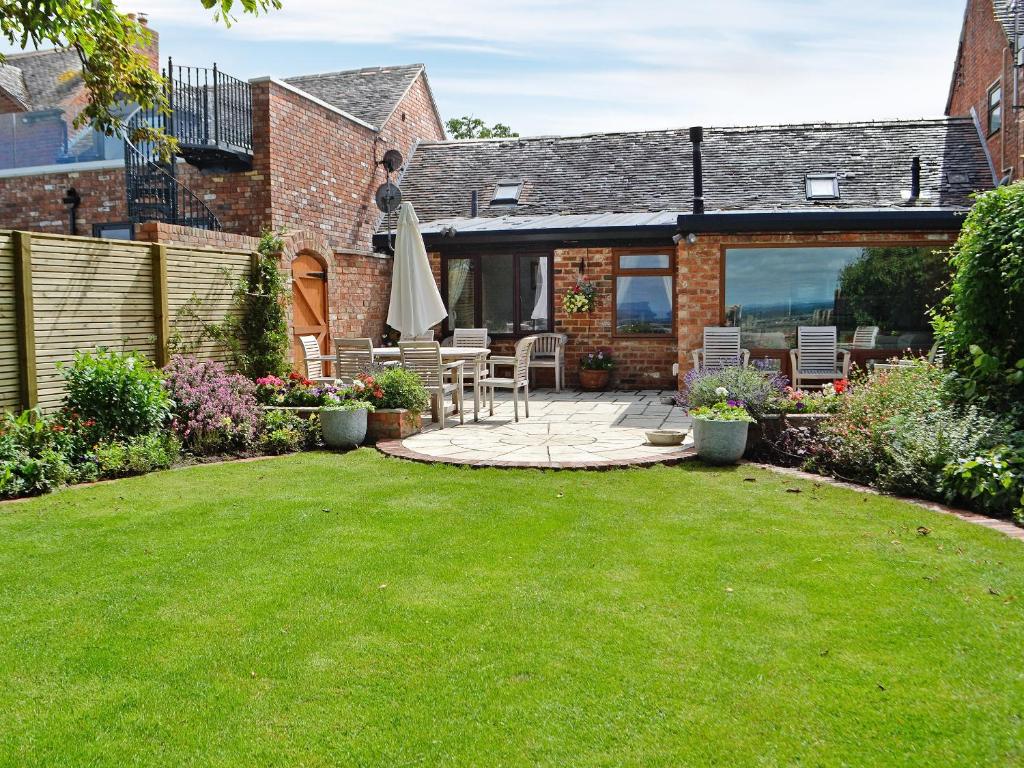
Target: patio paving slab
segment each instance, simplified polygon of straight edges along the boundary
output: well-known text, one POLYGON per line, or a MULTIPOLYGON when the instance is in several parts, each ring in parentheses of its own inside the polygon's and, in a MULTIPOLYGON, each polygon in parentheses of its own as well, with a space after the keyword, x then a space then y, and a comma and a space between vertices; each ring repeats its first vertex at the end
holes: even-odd
MULTIPOLYGON (((681 409, 663 405, 664 392, 655 390, 593 393, 564 390, 560 393, 543 389, 530 392, 531 417, 527 418, 520 402, 520 422, 514 422, 512 396, 507 392, 495 393, 495 415, 489 416, 487 407, 482 407, 479 422, 474 422, 470 416, 461 427, 457 418, 448 417, 443 430, 427 421, 423 432, 405 439, 378 442, 377 447, 385 453, 414 460, 476 466, 529 467, 557 469, 595 469, 677 462, 693 456, 692 441, 688 435, 682 446, 664 447, 648 445, 645 433, 651 429, 679 429, 689 431, 690 421, 681 409)), ((471 415, 471 395, 467 390, 467 410, 471 415)))

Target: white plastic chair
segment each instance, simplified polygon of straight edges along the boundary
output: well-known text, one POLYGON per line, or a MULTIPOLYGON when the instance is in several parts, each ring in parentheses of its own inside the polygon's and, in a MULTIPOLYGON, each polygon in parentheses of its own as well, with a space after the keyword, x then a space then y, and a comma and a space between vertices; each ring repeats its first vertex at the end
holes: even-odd
POLYGON ((852 342, 851 349, 874 349, 880 329, 878 326, 858 326, 855 330, 852 342))
POLYGON ((322 355, 317 338, 312 335, 304 335, 299 337, 303 349, 304 357, 304 364, 306 371, 306 378, 317 383, 323 383, 332 384, 336 381, 333 376, 325 376, 323 373, 323 368, 321 359, 322 355))
POLYGON ((495 365, 508 365, 508 361, 498 360, 488 360, 490 374, 482 378, 479 383, 489 395, 489 412, 492 417, 494 413, 494 388, 501 388, 511 389, 513 393, 514 413, 515 421, 519 422, 519 406, 518 393, 521 388, 524 394, 525 416, 529 419, 529 366, 531 353, 536 340, 536 336, 527 336, 517 342, 511 364, 513 368, 513 377, 498 377, 494 375, 495 365))
POLYGON ((837 328, 833 326, 799 326, 798 331, 798 348, 790 350, 793 386, 799 390, 805 383, 814 386, 819 386, 848 377, 850 364, 850 351, 838 349, 837 336, 837 328), (842 364, 837 363, 841 353, 842 364))
POLYGON ((750 351, 741 347, 740 327, 705 327, 703 333, 703 348, 691 352, 695 368, 699 369, 706 368, 735 367, 741 365, 745 368, 749 363, 750 351))
POLYGON ((542 368, 554 370, 555 391, 560 393, 564 376, 564 365, 565 347, 568 341, 567 335, 556 333, 541 333, 536 335, 536 341, 534 345, 529 366, 531 371, 542 368))
POLYGON ((399 343, 401 366, 417 374, 431 397, 432 420, 439 423, 439 428, 444 429, 447 414, 446 395, 451 394, 454 408, 458 410, 460 424, 464 424, 463 389, 463 360, 445 364, 442 360, 439 343, 435 341, 410 341, 399 343))
POLYGON ((351 384, 358 374, 366 372, 372 368, 374 361, 373 347, 371 338, 335 338, 335 368, 334 373, 336 378, 346 384, 351 384))

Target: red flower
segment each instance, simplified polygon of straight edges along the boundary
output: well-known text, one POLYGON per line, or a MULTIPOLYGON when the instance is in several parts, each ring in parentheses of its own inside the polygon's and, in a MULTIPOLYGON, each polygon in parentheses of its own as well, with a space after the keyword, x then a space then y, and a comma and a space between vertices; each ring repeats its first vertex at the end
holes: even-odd
POLYGON ((90 427, 94 426, 96 422, 95 421, 94 419, 89 419, 83 422, 83 427, 90 427))
POLYGON ((51 427, 52 431, 57 432, 62 432, 66 429, 63 425, 59 424, 53 424, 51 427))
POLYGON ((847 390, 849 386, 849 382, 845 379, 841 379, 834 382, 833 386, 835 393, 841 394, 847 390))

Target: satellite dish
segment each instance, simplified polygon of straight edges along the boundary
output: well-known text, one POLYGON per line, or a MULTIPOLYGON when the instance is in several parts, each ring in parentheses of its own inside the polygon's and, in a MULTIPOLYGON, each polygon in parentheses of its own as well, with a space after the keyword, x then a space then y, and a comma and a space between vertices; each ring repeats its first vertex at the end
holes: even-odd
POLYGON ((403 155, 396 149, 389 149, 384 154, 381 163, 384 166, 388 173, 392 173, 400 169, 403 163, 403 155))
POLYGON ((390 182, 386 182, 378 187, 374 195, 375 203, 380 210, 385 213, 392 213, 398 210, 402 201, 402 195, 400 189, 395 185, 390 182))

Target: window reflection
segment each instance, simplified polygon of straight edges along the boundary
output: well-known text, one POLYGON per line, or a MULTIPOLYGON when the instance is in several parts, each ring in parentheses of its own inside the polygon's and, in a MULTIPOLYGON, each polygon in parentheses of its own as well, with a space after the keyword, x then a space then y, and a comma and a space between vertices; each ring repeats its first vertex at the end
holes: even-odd
POLYGON ((928 348, 933 340, 927 311, 942 298, 940 291, 946 272, 944 254, 927 247, 805 248, 729 249, 726 254, 725 297, 727 324, 741 326, 743 345, 748 348, 794 348, 798 325, 837 325, 841 343, 851 344, 857 327, 879 326, 879 332, 873 341, 876 349, 928 348))

